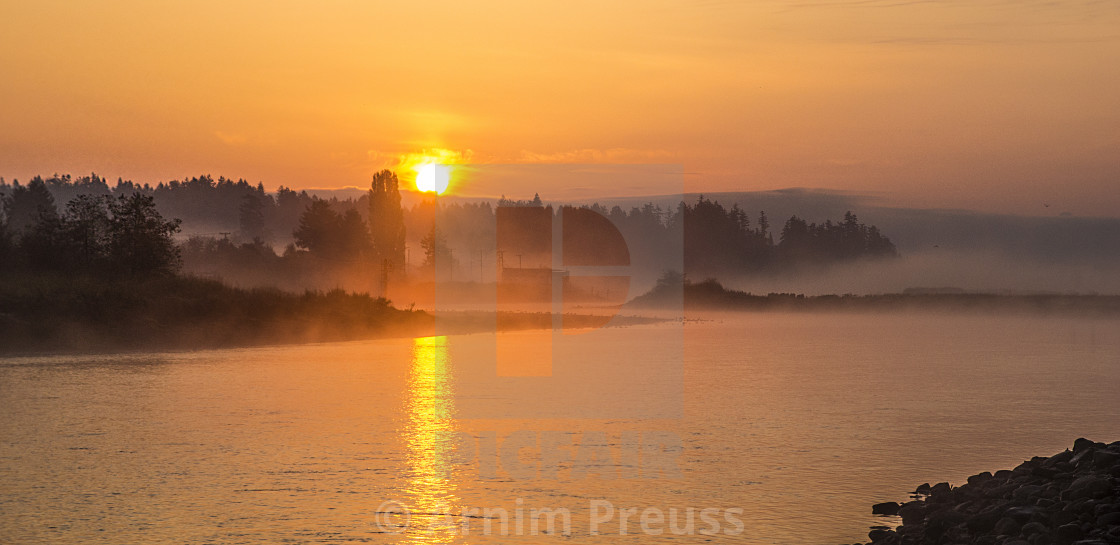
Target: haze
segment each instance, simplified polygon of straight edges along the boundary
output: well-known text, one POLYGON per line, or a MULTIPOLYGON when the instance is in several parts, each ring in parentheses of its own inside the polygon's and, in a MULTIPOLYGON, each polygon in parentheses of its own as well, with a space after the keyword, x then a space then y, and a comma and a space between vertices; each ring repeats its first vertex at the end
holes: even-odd
POLYGON ((24 179, 54 172, 87 172, 151 183, 208 172, 297 188, 364 187, 376 169, 397 167, 403 156, 432 151, 473 163, 667 163, 683 165, 688 192, 814 187, 879 194, 902 206, 962 208, 1036 215, 1118 215, 1120 171, 1120 3, 1091 1, 888 1, 618 2, 381 3, 330 1, 316 5, 198 0, 190 2, 7 2, 0 9, 0 177, 24 179))

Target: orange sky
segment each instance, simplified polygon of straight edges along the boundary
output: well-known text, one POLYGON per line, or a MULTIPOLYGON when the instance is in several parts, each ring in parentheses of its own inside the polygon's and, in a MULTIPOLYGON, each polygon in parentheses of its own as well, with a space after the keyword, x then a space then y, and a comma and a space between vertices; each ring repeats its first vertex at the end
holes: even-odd
MULTIPOLYGON (((868 0, 644 1, 423 2, 319 1, 40 1, 0 3, 0 176, 25 180, 35 174, 91 172, 149 183, 205 173, 297 187, 366 186, 374 169, 396 166, 402 155, 437 148, 472 163, 668 163, 682 165, 689 192, 814 187, 881 193, 902 205, 959 207, 1033 214, 1120 215, 1120 2, 1083 0, 868 0)), ((510 188, 509 195, 554 197, 546 188, 510 188)))

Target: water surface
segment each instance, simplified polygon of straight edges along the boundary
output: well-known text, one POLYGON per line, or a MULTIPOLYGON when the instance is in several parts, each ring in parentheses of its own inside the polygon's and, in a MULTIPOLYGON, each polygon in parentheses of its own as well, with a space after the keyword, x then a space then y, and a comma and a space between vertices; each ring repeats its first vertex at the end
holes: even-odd
MULTIPOLYGON (((977 317, 961 315, 728 314, 686 324, 682 365, 653 365, 651 351, 675 327, 670 324, 611 329, 598 341, 611 350, 646 356, 611 359, 624 372, 681 382, 681 417, 530 419, 500 390, 462 395, 478 366, 464 358, 495 342, 491 335, 406 339, 182 353, 0 359, 0 543, 361 543, 649 542, 844 543, 866 540, 872 502, 901 499, 921 482, 959 482, 979 471, 1011 467, 1032 456, 1058 453, 1080 435, 1109 442, 1120 437, 1120 321, 1030 317, 977 317), (742 535, 644 536, 635 516, 623 537, 616 519, 589 534, 592 501, 656 511, 741 508, 742 535), (565 442, 613 457, 598 465, 561 459, 556 474, 538 470, 515 475, 485 465, 495 459, 485 450, 510 436, 565 442), (486 517, 470 517, 469 535, 462 535, 463 507, 507 509, 562 508, 571 512, 571 536, 480 536, 486 517), (666 432, 681 438, 680 474, 629 479, 636 467, 628 453, 634 434, 656 437, 666 432), (395 506, 411 510, 407 529, 396 535, 405 519, 378 514, 395 506), (476 419, 480 406, 511 418, 476 419), (476 440, 469 455, 461 443, 464 436, 476 440)), ((539 462, 539 447, 520 451, 524 468, 539 462)), ((642 390, 618 393, 619 399, 642 398, 642 390)), ((528 340, 533 331, 506 338, 528 340)))

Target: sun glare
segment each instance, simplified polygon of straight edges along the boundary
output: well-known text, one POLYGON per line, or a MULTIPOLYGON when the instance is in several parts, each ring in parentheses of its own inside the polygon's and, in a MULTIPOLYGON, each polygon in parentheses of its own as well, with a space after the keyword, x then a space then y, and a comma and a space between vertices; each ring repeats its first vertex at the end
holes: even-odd
POLYGON ((433 192, 437 194, 442 194, 447 190, 450 179, 450 170, 448 166, 434 163, 428 163, 419 166, 415 182, 417 190, 423 192, 433 192))

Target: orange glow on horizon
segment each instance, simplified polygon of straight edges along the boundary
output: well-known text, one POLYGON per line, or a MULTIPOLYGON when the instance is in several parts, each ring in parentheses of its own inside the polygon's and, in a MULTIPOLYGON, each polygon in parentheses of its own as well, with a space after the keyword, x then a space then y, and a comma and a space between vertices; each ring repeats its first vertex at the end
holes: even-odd
POLYGON ((438 195, 446 192, 450 184, 450 167, 436 163, 425 163, 416 168, 415 186, 417 190, 423 193, 434 193, 438 195))
MULTIPOLYGON (((1120 71, 1101 68, 1120 65, 1120 2, 1037 3, 1029 10, 1008 2, 820 2, 792 5, 782 0, 723 3, 668 2, 653 11, 633 0, 604 5, 558 2, 504 3, 489 10, 443 0, 420 12, 413 5, 327 1, 315 10, 260 1, 165 3, 124 0, 104 3, 12 2, 0 18, 0 64, 10 76, 0 88, 0 119, 15 129, 0 134, 0 177, 25 181, 36 175, 90 174, 154 184, 206 173, 296 189, 359 186, 379 169, 394 169, 408 185, 417 165, 516 164, 681 164, 688 192, 710 192, 810 187, 894 196, 911 204, 1019 212, 1056 200, 1075 214, 1117 215, 1120 205, 1114 182, 1120 175, 1120 110, 1115 107, 1120 71), (98 28, 99 33, 56 32, 60 28, 98 28), (414 33, 422 20, 424 40, 414 33)), ((472 173, 454 171, 451 192, 477 192, 472 173)), ((541 188, 542 196, 561 199, 577 196, 541 188)))

